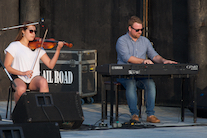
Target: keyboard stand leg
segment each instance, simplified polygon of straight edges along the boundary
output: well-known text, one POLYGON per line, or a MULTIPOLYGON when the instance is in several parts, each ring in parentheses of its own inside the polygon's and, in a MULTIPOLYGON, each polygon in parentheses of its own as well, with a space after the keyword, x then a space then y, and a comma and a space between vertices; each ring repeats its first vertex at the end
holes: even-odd
POLYGON ((116 88, 114 92, 115 92, 115 121, 118 121, 118 89, 119 89, 121 88, 117 88, 121 86, 116 86, 116 88))
POLYGON ((114 95, 114 87, 113 80, 114 82, 113 77, 112 75, 111 78, 111 85, 110 98, 110 125, 114 124, 113 123, 113 109, 114 95))
POLYGON ((183 95, 184 91, 184 86, 185 78, 182 78, 181 87, 182 87, 181 90, 181 121, 184 122, 184 93, 183 95))
MULTIPOLYGON (((107 119, 107 100, 106 96, 107 98, 106 94, 107 96, 107 91, 106 90, 102 90, 101 92, 101 96, 102 110, 102 122, 104 122, 104 119, 107 119)), ((103 83, 102 86, 104 85, 103 83)))
POLYGON ((193 89, 194 93, 193 91, 194 103, 193 101, 194 105, 194 123, 196 123, 197 119, 197 89, 196 91, 197 87, 197 84, 196 77, 197 76, 193 77, 193 86, 194 84, 193 89))

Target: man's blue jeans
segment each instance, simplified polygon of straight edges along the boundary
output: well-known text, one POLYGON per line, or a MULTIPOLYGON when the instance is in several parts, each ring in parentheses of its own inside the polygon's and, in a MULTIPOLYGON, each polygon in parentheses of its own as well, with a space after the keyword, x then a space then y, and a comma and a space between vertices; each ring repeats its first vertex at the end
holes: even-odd
POLYGON ((156 91, 155 84, 153 80, 154 79, 144 78, 135 78, 131 79, 123 78, 118 78, 117 81, 121 83, 124 87, 126 90, 126 97, 127 101, 130 111, 131 115, 137 114, 138 116, 139 111, 137 107, 137 87, 143 89, 144 89, 144 96, 146 103, 146 112, 147 116, 154 115, 154 111, 155 101, 156 91))

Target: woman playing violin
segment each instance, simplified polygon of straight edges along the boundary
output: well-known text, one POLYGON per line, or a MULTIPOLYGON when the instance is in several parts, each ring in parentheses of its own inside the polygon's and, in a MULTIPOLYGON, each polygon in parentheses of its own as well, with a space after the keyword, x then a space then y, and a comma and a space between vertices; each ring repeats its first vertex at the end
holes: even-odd
POLYGON ((34 40, 36 31, 36 27, 32 25, 30 26, 26 26, 22 28, 20 28, 19 32, 15 41, 10 43, 9 45, 4 51, 6 55, 5 58, 4 65, 10 74, 12 74, 16 87, 13 86, 14 90, 15 88, 14 99, 16 104, 22 94, 26 92, 26 89, 35 90, 39 90, 39 92, 49 92, 49 89, 47 81, 44 77, 40 76, 40 65, 39 61, 41 60, 48 68, 53 69, 59 56, 61 48, 63 47, 64 43, 64 42, 59 41, 57 46, 56 51, 52 59, 49 58, 47 54, 43 48, 38 48, 34 50, 34 51, 29 48, 29 42, 34 40), (40 50, 38 55, 38 50, 40 50), (32 70, 32 66, 34 67, 32 70), (34 60, 37 59, 36 61, 34 60))

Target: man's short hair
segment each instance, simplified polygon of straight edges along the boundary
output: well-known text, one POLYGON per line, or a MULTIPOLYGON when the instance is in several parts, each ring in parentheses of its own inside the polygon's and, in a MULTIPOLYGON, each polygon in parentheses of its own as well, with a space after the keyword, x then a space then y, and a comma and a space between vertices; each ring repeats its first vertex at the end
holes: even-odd
POLYGON ((132 16, 128 21, 128 26, 131 26, 136 22, 140 24, 143 24, 142 20, 138 17, 136 16, 132 16))

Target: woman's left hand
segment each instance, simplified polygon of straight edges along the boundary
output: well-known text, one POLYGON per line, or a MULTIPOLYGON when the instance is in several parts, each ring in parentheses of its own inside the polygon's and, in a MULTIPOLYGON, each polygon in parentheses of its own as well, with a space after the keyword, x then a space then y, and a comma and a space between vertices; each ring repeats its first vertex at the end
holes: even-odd
POLYGON ((57 50, 61 50, 64 44, 64 42, 63 41, 59 41, 58 43, 57 50))

